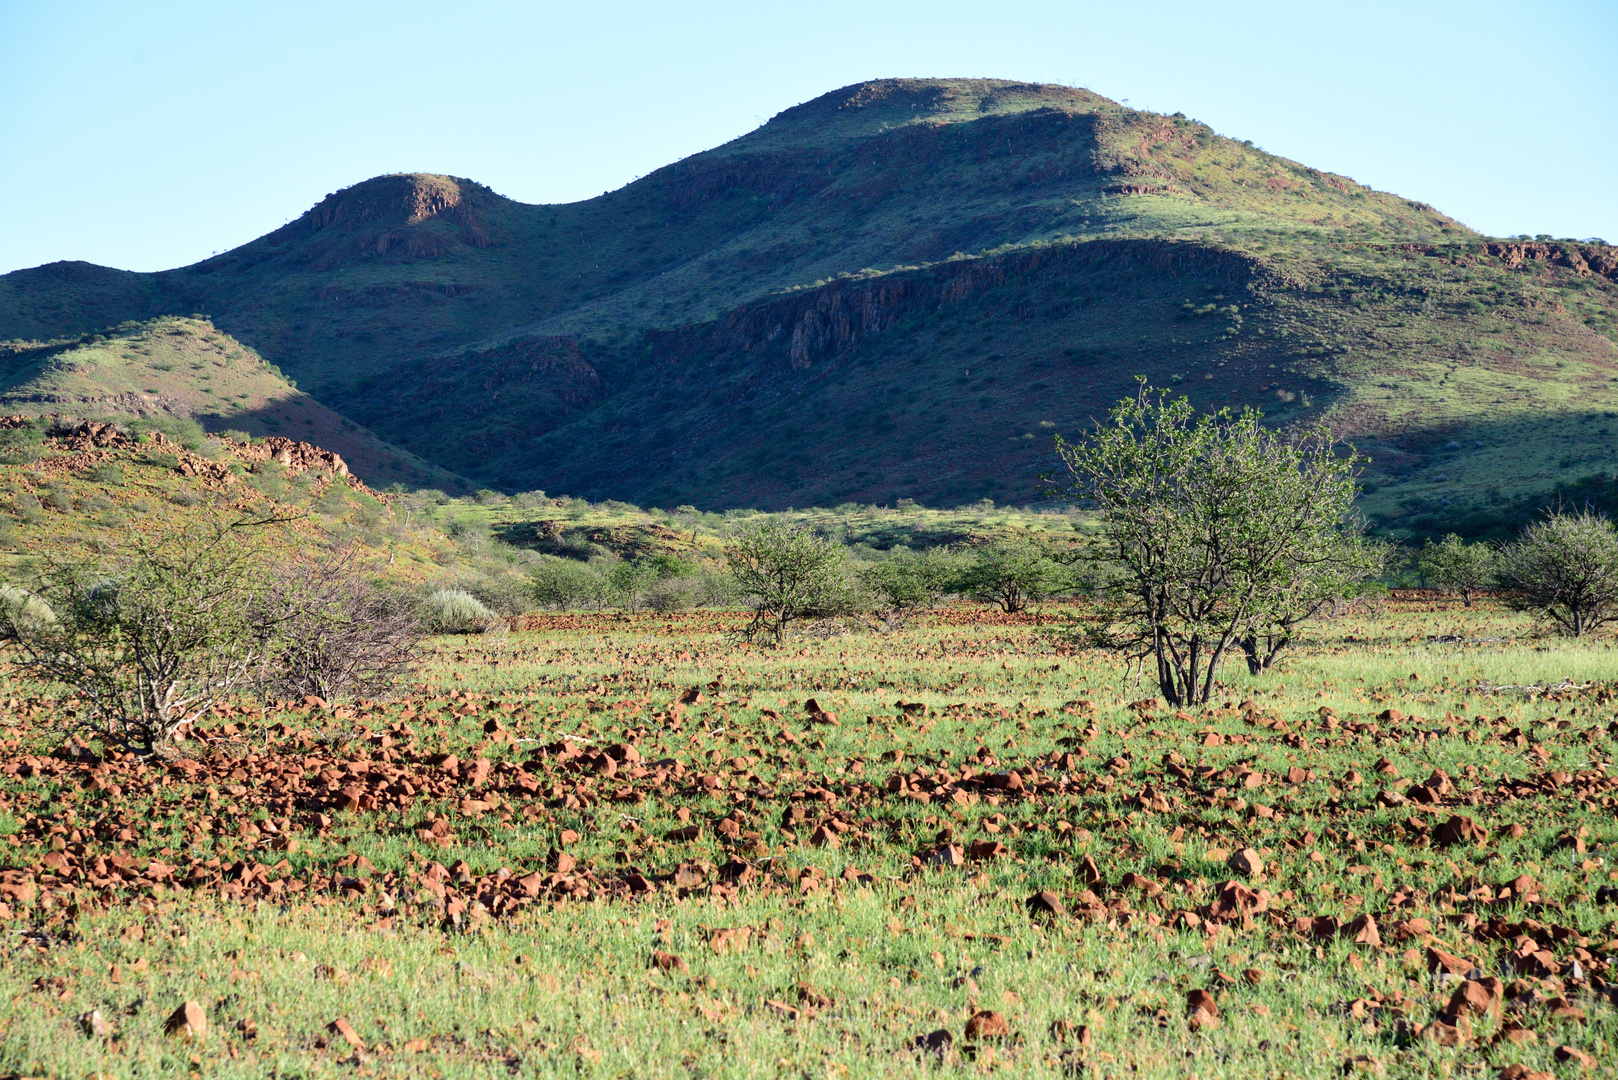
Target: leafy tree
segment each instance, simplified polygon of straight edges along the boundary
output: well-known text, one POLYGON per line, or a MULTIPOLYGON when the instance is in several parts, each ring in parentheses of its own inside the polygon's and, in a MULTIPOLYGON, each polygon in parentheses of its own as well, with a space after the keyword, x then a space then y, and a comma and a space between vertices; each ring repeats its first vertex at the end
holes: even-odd
POLYGON ((1017 612, 1071 587, 1072 577, 1067 567, 1055 559, 1047 545, 1033 538, 1018 538, 997 541, 973 551, 955 583, 956 590, 982 602, 997 604, 1006 612, 1017 612))
POLYGON ((612 595, 621 606, 631 611, 638 611, 643 606, 648 589, 659 579, 658 567, 646 560, 614 562, 606 571, 606 580, 612 595))
POLYGON ((1436 543, 1429 539, 1417 557, 1417 568, 1423 579, 1439 588, 1458 593, 1468 608, 1478 594, 1494 584, 1496 576, 1496 553, 1488 544, 1468 543, 1452 532, 1436 543))
POLYGON ((854 606, 845 549, 801 526, 767 518, 742 528, 726 547, 726 565, 742 591, 750 597, 754 616, 744 632, 749 640, 766 633, 779 643, 791 625, 804 619, 845 612, 854 606))
POLYGON ((951 550, 941 547, 915 552, 902 548, 885 560, 865 566, 861 572, 862 581, 884 611, 884 622, 889 629, 902 625, 914 612, 933 609, 944 596, 954 591, 962 570, 961 558, 951 550))
POLYGON ((265 603, 271 592, 268 551, 259 534, 240 523, 214 522, 197 529, 177 530, 150 540, 135 534, 130 547, 105 561, 52 559, 39 572, 30 592, 51 614, 44 618, 36 604, 0 603, 0 633, 10 645, 12 666, 26 676, 67 685, 83 702, 77 719, 109 744, 147 754, 229 694, 249 683, 261 668, 280 613, 265 603))
POLYGON ((605 576, 597 566, 570 559, 551 556, 542 556, 531 572, 533 597, 537 602, 562 610, 581 608, 601 609, 610 599, 610 590, 605 576))
POLYGON ((1555 511, 1525 528, 1520 538, 1504 547, 1498 555, 1498 574, 1508 604, 1516 610, 1535 612, 1571 636, 1583 636, 1618 618, 1618 534, 1609 518, 1587 509, 1578 513, 1555 511))
POLYGON ((1373 565, 1357 556, 1350 517, 1358 455, 1338 456, 1323 425, 1291 436, 1264 428, 1256 411, 1198 415, 1187 399, 1171 400, 1142 383, 1137 396, 1120 402, 1086 445, 1056 444, 1073 480, 1068 493, 1099 508, 1104 522, 1098 551, 1092 554, 1089 585, 1098 603, 1087 630, 1093 642, 1154 661, 1158 685, 1166 700, 1180 706, 1207 702, 1220 664, 1241 639, 1269 633, 1288 641, 1297 622, 1318 610, 1317 598, 1343 580, 1368 575, 1373 565))
POLYGON ((1367 539, 1351 526, 1344 527, 1335 550, 1328 544, 1317 550, 1315 562, 1295 566, 1295 571, 1268 603, 1256 607, 1254 617, 1237 641, 1247 661, 1250 674, 1258 676, 1270 670, 1283 652, 1293 643, 1300 628, 1336 602, 1363 594, 1369 588, 1381 588, 1369 580, 1386 570, 1393 549, 1387 544, 1367 539))

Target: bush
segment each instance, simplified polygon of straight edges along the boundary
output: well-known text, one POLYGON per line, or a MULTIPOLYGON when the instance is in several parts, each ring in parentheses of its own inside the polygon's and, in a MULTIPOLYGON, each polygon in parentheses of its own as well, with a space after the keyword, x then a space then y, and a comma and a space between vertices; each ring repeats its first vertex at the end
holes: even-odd
POLYGON ((1067 567, 1055 560, 1046 545, 1030 537, 995 542, 973 551, 952 586, 956 590, 982 602, 997 604, 1005 612, 1021 612, 1029 606, 1072 587, 1072 576, 1067 567))
POLYGON ((509 616, 520 615, 532 609, 532 593, 529 581, 526 577, 509 572, 496 562, 494 571, 483 574, 469 574, 452 583, 454 587, 469 593, 495 614, 509 616))
POLYGON ((658 568, 649 561, 620 561, 607 568, 606 578, 613 599, 620 606, 631 611, 640 610, 649 587, 659 579, 658 568))
POLYGON ((58 623, 55 614, 46 602, 31 592, 11 584, 0 585, 0 625, 16 625, 22 632, 33 633, 53 627, 58 623))
POLYGON ((12 500, 13 512, 22 522, 31 524, 38 523, 43 517, 43 507, 38 498, 33 493, 26 491, 20 491, 14 495, 12 500))
POLYGON ((1578 638, 1618 618, 1618 536, 1610 519, 1587 509, 1576 514, 1556 511, 1525 529, 1520 539, 1504 547, 1498 555, 1498 574, 1509 607, 1537 614, 1565 633, 1578 638))
POLYGON ((459 634, 483 633, 495 624, 496 616, 486 606, 470 593, 457 589, 438 589, 428 594, 420 604, 420 624, 430 632, 441 634, 459 634))
POLYGON ((587 608, 598 610, 606 605, 611 592, 605 576, 597 566, 554 556, 542 556, 531 572, 531 596, 540 604, 560 610, 587 608))
POLYGON ((791 625, 804 619, 851 612, 856 605, 845 549, 800 526, 769 519, 745 527, 726 547, 727 565, 740 590, 751 598, 754 617, 743 633, 750 641, 765 633, 779 643, 791 625))
POLYGON ((933 548, 917 553, 902 548, 885 560, 862 568, 861 577, 877 602, 887 612, 886 623, 890 628, 900 625, 914 612, 933 609, 944 596, 956 590, 964 568, 962 558, 947 548, 933 548))
POLYGON ((188 418, 174 417, 148 417, 129 420, 127 424, 130 431, 139 436, 159 432, 193 453, 210 454, 216 449, 216 442, 210 438, 200 424, 188 418))
POLYGON ((1477 594, 1494 584, 1496 573, 1496 552, 1484 543, 1468 543, 1452 532, 1437 543, 1428 540, 1416 560, 1418 571, 1424 580, 1439 588, 1458 593, 1468 608, 1477 594))
POLYGON ((647 587, 644 598, 644 606, 660 614, 684 610, 703 605, 707 591, 702 577, 696 575, 660 578, 647 587))
POLYGON ((0 429, 0 464, 17 465, 33 464, 39 460, 43 452, 43 443, 46 424, 39 420, 29 420, 16 427, 0 429))
POLYGON ((422 629, 405 601, 376 587, 362 571, 354 548, 347 548, 320 559, 299 559, 276 574, 265 598, 265 622, 274 626, 273 644, 267 653, 260 681, 263 692, 293 699, 313 694, 329 701, 346 696, 380 697, 390 689, 407 667, 422 629))
POLYGON ((0 633, 13 644, 12 665, 20 674, 70 687, 83 702, 76 719, 109 744, 147 754, 245 683, 260 669, 272 628, 263 623, 267 554, 261 536, 216 521, 148 539, 135 534, 131 546, 106 562, 49 560, 29 591, 55 616, 48 619, 26 601, 0 604, 0 633))
POLYGON ((95 466, 89 474, 89 478, 96 483, 112 486, 117 486, 123 484, 124 474, 122 465, 116 462, 105 462, 95 466))

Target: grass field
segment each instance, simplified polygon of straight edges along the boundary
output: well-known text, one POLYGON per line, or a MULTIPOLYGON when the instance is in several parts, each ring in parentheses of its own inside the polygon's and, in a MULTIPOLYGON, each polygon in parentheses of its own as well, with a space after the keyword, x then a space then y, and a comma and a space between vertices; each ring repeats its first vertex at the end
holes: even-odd
POLYGON ((1420 598, 1329 622, 1275 674, 1254 681, 1230 668, 1218 709, 1172 714, 1111 658, 1072 647, 1059 608, 1021 618, 951 607, 888 636, 826 628, 773 651, 739 645, 736 614, 530 616, 523 632, 432 641, 408 692, 392 703, 227 708, 170 760, 142 763, 63 740, 59 725, 73 704, 19 685, 1 689, 0 884, 11 945, 0 964, 0 1075, 863 1076, 945 1071, 1040 1076, 1489 1076, 1513 1062, 1558 1075, 1611 1074, 1607 959, 1618 950, 1606 847, 1615 837, 1607 726, 1613 719, 1611 643, 1539 639, 1515 616, 1420 598), (204 1034, 162 1033, 188 1001, 204 1034))

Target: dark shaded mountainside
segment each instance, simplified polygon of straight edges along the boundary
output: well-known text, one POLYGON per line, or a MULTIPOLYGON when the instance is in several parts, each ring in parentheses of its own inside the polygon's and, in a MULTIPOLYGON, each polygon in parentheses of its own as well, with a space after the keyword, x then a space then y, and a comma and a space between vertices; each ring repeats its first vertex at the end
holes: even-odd
MULTIPOLYGON (((1183 117, 1137 112, 1080 89, 980 80, 889 80, 851 86, 785 112, 750 134, 587 202, 549 207, 514 203, 471 181, 426 175, 380 177, 332 195, 287 227, 201 264, 151 275, 63 262, 0 277, 0 336, 45 342, 161 315, 202 313, 354 424, 476 484, 666 504, 784 506, 911 497, 933 503, 1034 498, 1056 432, 1075 436, 1143 374, 1206 405, 1257 403, 1281 423, 1323 416, 1375 456, 1366 508, 1389 526, 1423 529, 1471 515, 1512 513, 1562 487, 1606 483, 1608 425, 1618 417, 1617 252, 1606 244, 1485 239, 1430 208, 1276 156, 1183 117)), ((427 483, 424 471, 398 454, 369 480, 427 483)))

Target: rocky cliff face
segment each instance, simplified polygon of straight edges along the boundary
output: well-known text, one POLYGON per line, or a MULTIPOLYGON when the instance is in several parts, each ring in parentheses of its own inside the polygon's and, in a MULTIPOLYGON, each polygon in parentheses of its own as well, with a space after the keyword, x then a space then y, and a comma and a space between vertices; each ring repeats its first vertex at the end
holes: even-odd
POLYGON ((1481 246, 1486 253, 1513 269, 1536 263, 1566 268, 1580 275, 1594 274, 1618 282, 1618 250, 1610 246, 1579 245, 1541 242, 1490 242, 1481 246))
MULTIPOLYGON (((856 348, 867 336, 882 334, 906 319, 934 314, 981 297, 1018 279, 1118 274, 1219 280, 1232 289, 1241 288, 1256 273, 1254 261, 1238 253, 1172 241, 1100 241, 1077 245, 1061 244, 997 257, 955 260, 922 270, 869 277, 851 277, 827 285, 739 307, 710 324, 649 333, 652 355, 659 360, 676 363, 697 355, 784 356, 794 369, 803 369, 856 348)), ((1052 315, 1049 302, 1036 309, 1052 315)), ((1037 313, 1033 308, 1020 312, 1025 318, 1037 313)))
POLYGON ((477 205, 499 198, 487 188, 468 180, 427 174, 401 174, 374 178, 328 196, 294 222, 266 238, 273 241, 326 232, 341 233, 361 255, 401 255, 414 258, 429 258, 445 254, 462 245, 479 249, 490 245, 490 233, 477 205), (421 228, 428 223, 440 223, 441 228, 421 228))

